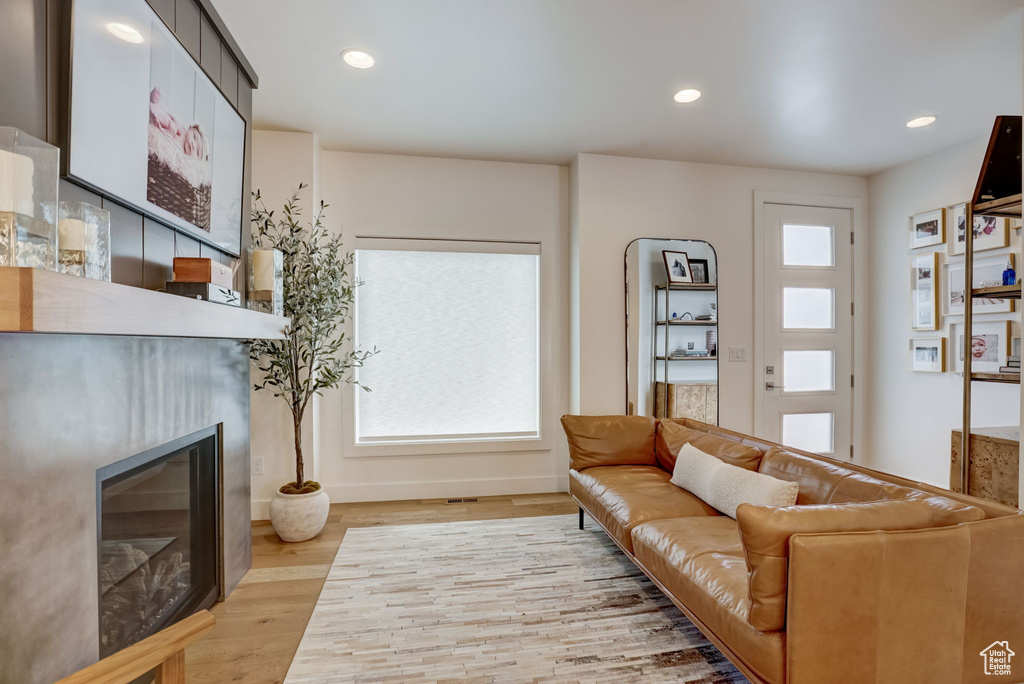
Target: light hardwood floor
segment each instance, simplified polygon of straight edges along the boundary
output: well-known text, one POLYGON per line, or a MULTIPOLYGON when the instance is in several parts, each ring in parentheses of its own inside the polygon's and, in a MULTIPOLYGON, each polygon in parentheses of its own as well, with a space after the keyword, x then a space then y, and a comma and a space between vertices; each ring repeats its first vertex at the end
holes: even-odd
POLYGON ((219 684, 229 682, 244 682, 248 684, 277 684, 283 681, 345 532, 348 528, 568 514, 576 512, 577 506, 566 493, 481 497, 478 503, 448 504, 443 500, 423 500, 332 505, 327 524, 319 536, 307 542, 287 544, 277 538, 269 522, 253 522, 253 565, 239 586, 226 601, 215 605, 211 610, 217 621, 216 629, 187 650, 187 681, 191 684, 219 684))

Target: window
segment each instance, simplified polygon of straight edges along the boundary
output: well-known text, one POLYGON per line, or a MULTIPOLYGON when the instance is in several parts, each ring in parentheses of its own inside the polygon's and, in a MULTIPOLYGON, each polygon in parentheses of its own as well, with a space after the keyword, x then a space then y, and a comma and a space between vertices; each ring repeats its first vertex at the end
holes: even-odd
POLYGON ((539 274, 539 244, 411 240, 361 239, 356 254, 357 276, 363 283, 356 291, 356 343, 363 348, 377 347, 382 351, 358 371, 358 381, 372 391, 356 391, 355 439, 357 445, 537 439, 540 433, 539 274))

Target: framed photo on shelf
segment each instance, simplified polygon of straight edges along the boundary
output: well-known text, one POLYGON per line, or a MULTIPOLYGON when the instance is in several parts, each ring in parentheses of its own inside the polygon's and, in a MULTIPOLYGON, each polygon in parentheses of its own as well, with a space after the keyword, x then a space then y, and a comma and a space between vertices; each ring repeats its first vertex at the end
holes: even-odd
POLYGON ((939 330, 938 291, 938 256, 937 252, 932 253, 912 258, 912 272, 911 276, 912 298, 912 326, 914 330, 930 331, 939 330))
POLYGON ((707 259, 689 259, 689 261, 693 283, 702 284, 709 284, 709 268, 707 259))
POLYGON ((946 372, 946 338, 911 338, 910 343, 910 370, 914 372, 946 372))
POLYGON ((687 253, 667 250, 663 250, 663 257, 669 284, 693 283, 694 282, 687 253))
MULTIPOLYGON (((972 357, 972 371, 977 372, 998 373, 1000 368, 1006 365, 1010 344, 1010 321, 994 321, 992 322, 976 322, 972 329, 972 336, 968 351, 972 357)), ((964 368, 964 346, 963 323, 956 323, 951 326, 952 354, 951 365, 953 372, 962 373, 964 368)))
POLYGON ((945 222, 945 209, 938 209, 916 215, 910 218, 909 237, 909 249, 916 249, 931 246, 944 244, 946 239, 945 222))
MULTIPOLYGON (((974 252, 1007 247, 1009 243, 1008 219, 989 216, 973 216, 974 252)), ((956 255, 963 255, 966 250, 966 203, 960 203, 950 208, 951 222, 949 249, 949 254, 956 255)))
MULTIPOLYGON (((965 264, 961 262, 945 263, 944 315, 960 315, 964 314, 965 282, 965 264)), ((1013 265, 1014 259, 1013 254, 974 260, 974 268, 973 288, 977 289, 985 287, 1000 286, 1002 282, 1002 274, 1008 260, 1013 265)), ((1013 311, 1013 300, 1007 299, 975 298, 973 310, 975 314, 996 313, 1008 313, 1013 311)))

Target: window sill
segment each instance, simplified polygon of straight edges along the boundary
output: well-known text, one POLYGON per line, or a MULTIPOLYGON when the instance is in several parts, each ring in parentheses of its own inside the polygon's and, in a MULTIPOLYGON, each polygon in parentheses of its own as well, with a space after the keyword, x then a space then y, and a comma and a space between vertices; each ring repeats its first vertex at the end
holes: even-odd
POLYGON ((530 438, 487 440, 461 440, 418 442, 396 442, 361 444, 352 444, 345 454, 345 458, 364 458, 398 456, 425 456, 467 454, 530 452, 550 451, 552 447, 550 440, 543 437, 530 438))

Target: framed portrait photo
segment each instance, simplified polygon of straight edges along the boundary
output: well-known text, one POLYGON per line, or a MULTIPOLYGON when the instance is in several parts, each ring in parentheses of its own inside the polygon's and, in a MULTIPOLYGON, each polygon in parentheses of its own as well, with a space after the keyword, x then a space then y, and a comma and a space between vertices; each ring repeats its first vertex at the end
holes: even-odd
POLYGON ((932 331, 939 329, 939 320, 938 299, 939 295, 938 278, 938 255, 935 251, 912 259, 911 279, 912 299, 912 326, 913 330, 932 331))
MULTIPOLYGON (((989 216, 973 216, 974 252, 1007 247, 1009 243, 1008 219, 989 216)), ((966 203, 960 203, 950 208, 950 220, 951 226, 948 253, 954 255, 963 255, 966 250, 966 203)))
MULTIPOLYGON (((1006 365, 1010 344, 1010 321, 994 321, 992 322, 976 322, 972 328, 972 335, 968 350, 971 355, 973 372, 998 373, 1000 368, 1006 365)), ((964 344, 963 323, 951 325, 952 349, 951 365, 953 372, 962 373, 964 369, 964 344)))
POLYGON ((932 211, 918 214, 910 218, 909 235, 909 249, 916 249, 931 246, 944 244, 946 239, 945 224, 945 209, 937 209, 932 211))
POLYGON ((663 257, 669 284, 686 284, 695 282, 692 275, 690 263, 687 254, 683 252, 663 250, 663 257))
MULTIPOLYGON (((964 311, 964 300, 966 295, 965 280, 965 266, 963 262, 945 264, 944 308, 943 313, 947 315, 962 315, 964 311)), ((1002 285, 1002 273, 1008 261, 1013 265, 1014 259, 1013 254, 1003 256, 991 257, 983 259, 975 259, 973 289, 1002 285)), ((1013 311, 1013 300, 1007 299, 975 298, 973 308, 974 314, 997 313, 1008 313, 1013 311)))
POLYGON ((709 263, 707 259, 689 259, 690 269, 691 267, 692 282, 700 284, 709 284, 709 263))
POLYGON ((911 338, 910 343, 910 370, 914 372, 945 372, 947 355, 946 338, 911 338))

